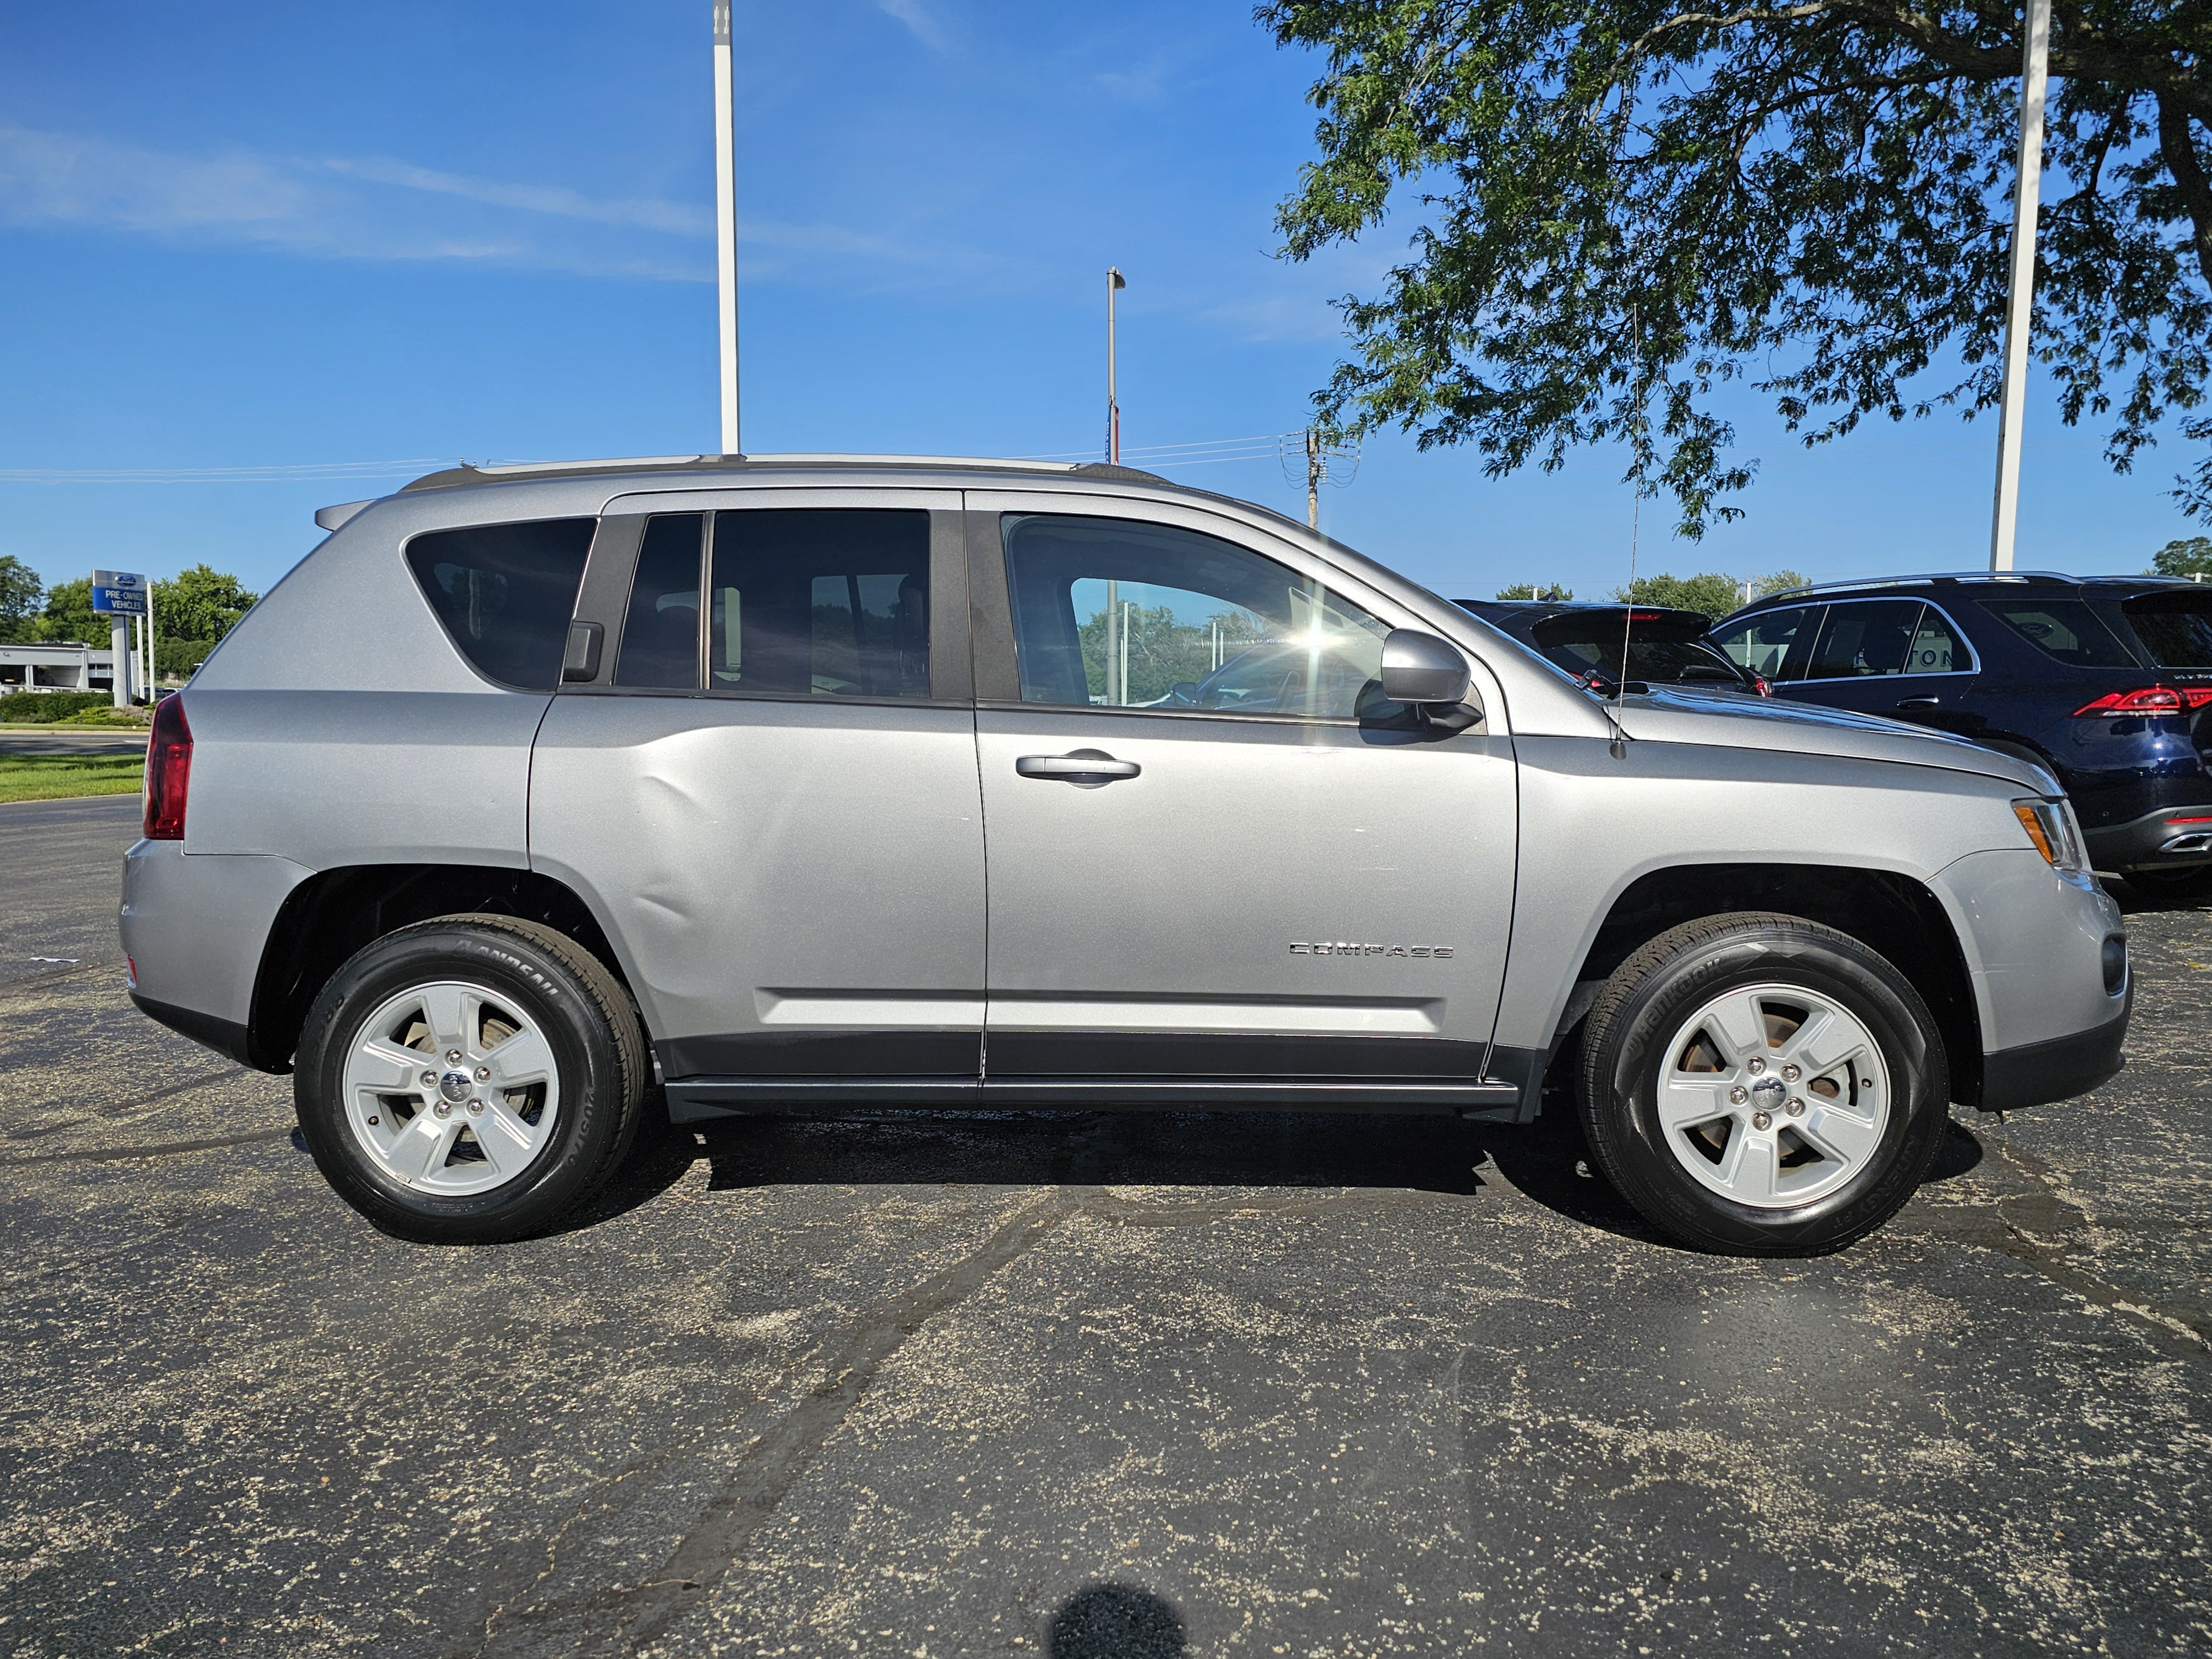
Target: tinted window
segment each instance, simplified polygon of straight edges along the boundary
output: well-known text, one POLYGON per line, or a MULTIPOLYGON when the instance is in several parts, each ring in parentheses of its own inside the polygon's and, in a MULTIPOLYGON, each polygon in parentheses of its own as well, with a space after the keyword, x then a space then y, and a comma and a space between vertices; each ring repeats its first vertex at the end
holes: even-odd
POLYGON ((1911 643, 1905 672, 1915 674, 1926 674, 1969 672, 1973 667, 1971 654, 1943 616, 1931 606, 1923 606, 1911 643))
POLYGON ((1714 630, 1713 640, 1736 663, 1774 683, 1803 678, 1813 633, 1825 606, 1787 606, 1721 625, 1714 630))
POLYGON ((634 575, 617 663, 616 683, 619 685, 696 690, 699 685, 700 620, 699 589, 703 514, 659 515, 649 520, 634 575))
POLYGON ((1009 514, 1002 520, 1024 702, 1353 718, 1363 691, 1378 679, 1385 624, 1317 582, 1234 544, 1194 532, 1142 522, 1070 516, 1009 514))
POLYGON ((2212 592, 2176 592, 2143 596, 2126 602, 2124 610, 2138 638, 2159 665, 2177 668, 2212 668, 2212 592))
POLYGON ((927 697, 929 694, 928 515, 921 510, 769 509, 722 512, 715 517, 711 586, 710 687, 728 690, 872 697, 927 697))
POLYGON ((2055 659, 2076 666, 2125 668, 2136 665, 2134 660, 2103 622, 2081 601, 2053 598, 1986 599, 1980 603, 2015 632, 2055 659))
POLYGON ((550 691, 558 684, 565 641, 596 522, 590 518, 474 527, 416 535, 406 545, 406 557, 422 589, 449 635, 475 667, 495 681, 521 689, 550 691))
MULTIPOLYGON (((1627 679, 1658 683, 1703 683, 1731 689, 1744 687, 1746 679, 1728 658, 1705 641, 1704 626, 1665 617, 1635 622, 1628 637, 1627 679)), ((1594 671, 1611 680, 1621 678, 1625 618, 1620 611, 1592 611, 1557 617, 1538 624, 1531 632, 1535 643, 1547 659, 1580 677, 1594 671)))
POLYGON ((1888 599, 1840 602, 1831 605, 1803 678, 1826 679, 1897 674, 1903 672, 1907 652, 1923 607, 1920 601, 1888 599))

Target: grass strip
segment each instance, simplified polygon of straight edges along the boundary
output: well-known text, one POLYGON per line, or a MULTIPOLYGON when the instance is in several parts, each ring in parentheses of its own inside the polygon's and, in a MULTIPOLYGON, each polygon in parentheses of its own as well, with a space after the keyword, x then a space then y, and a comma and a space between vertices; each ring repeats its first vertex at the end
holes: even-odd
POLYGON ((141 789, 143 756, 136 752, 110 756, 34 756, 0 753, 0 803, 137 793, 141 789))

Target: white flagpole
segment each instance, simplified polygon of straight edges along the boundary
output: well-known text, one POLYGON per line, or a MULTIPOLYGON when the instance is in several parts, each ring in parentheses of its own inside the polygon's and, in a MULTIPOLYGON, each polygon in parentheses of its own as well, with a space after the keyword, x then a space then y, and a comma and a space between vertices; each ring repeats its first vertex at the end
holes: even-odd
POLYGON ((732 52, 732 0, 714 0, 714 13, 720 429, 720 453, 740 455, 737 263, 734 193, 734 118, 732 52))
POLYGON ((2014 568, 2027 361, 2032 325, 2037 228, 2051 15, 2050 0, 2027 0, 2022 92, 2008 295, 2006 313, 2004 371, 1990 558, 1992 571, 2014 568))

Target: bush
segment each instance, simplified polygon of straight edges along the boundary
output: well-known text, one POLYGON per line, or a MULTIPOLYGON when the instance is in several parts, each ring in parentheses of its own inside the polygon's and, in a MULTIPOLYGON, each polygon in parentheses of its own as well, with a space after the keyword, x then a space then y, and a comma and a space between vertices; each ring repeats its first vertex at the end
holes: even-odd
POLYGON ((32 692, 27 691, 0 695, 0 722, 52 723, 93 708, 112 707, 111 693, 73 691, 32 692))

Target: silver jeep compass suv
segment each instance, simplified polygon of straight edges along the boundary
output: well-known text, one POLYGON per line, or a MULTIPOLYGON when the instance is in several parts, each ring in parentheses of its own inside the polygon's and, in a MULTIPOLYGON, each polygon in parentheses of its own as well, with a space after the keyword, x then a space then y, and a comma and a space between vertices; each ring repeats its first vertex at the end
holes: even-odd
POLYGON ((2082 1092, 2116 1072, 2131 995, 2120 915, 2085 866, 2075 817, 2050 775, 2017 758, 1879 719, 1680 687, 1602 699, 1468 612, 1273 513, 1122 469, 896 459, 760 457, 451 471, 317 518, 332 533, 258 604, 155 720, 143 840, 127 854, 121 929, 141 1009, 254 1067, 294 1073, 303 1137, 333 1186, 381 1228, 420 1239, 493 1240, 546 1226, 617 1165, 657 1082, 676 1121, 828 1104, 1373 1109, 1527 1121, 1551 1083, 1571 1085, 1596 1164, 1654 1225, 1698 1247, 1785 1255, 1833 1249, 1881 1223, 1914 1191, 1957 1103, 2013 1108, 2082 1092))

